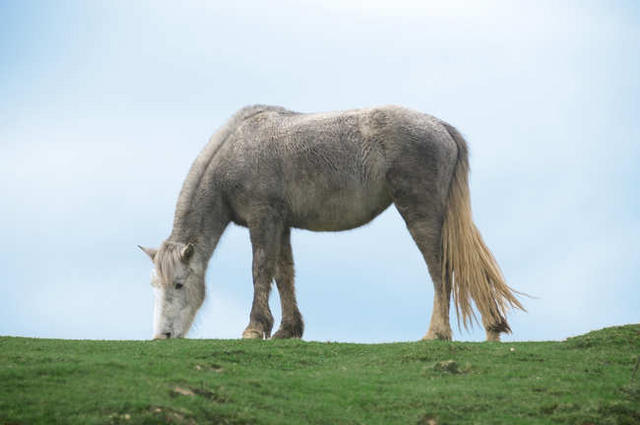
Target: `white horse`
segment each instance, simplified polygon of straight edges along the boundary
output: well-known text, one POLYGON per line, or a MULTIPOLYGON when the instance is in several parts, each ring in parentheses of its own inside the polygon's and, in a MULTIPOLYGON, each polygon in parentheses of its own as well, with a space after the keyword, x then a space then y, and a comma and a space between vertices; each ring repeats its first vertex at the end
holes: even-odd
POLYGON ((465 141, 454 127, 432 116, 396 106, 304 115, 280 107, 258 105, 241 109, 213 136, 193 164, 178 198, 172 234, 158 249, 142 248, 155 263, 155 276, 152 283, 155 293, 154 338, 185 337, 205 296, 205 274, 209 260, 224 230, 231 221, 249 229, 253 252, 253 273, 254 295, 249 324, 243 333, 243 338, 270 338, 273 322, 268 302, 272 281, 276 282, 282 306, 282 321, 273 338, 300 338, 303 333, 303 320, 296 303, 290 232, 291 227, 320 231, 337 231, 355 228, 370 221, 393 203, 403 218, 428 267, 435 291, 431 322, 424 339, 451 339, 449 312, 452 290, 456 312, 466 327, 473 319, 472 299, 480 312, 488 340, 499 340, 500 332, 511 332, 505 316, 509 307, 524 309, 504 280, 499 268, 472 221, 469 196, 467 147, 465 141))

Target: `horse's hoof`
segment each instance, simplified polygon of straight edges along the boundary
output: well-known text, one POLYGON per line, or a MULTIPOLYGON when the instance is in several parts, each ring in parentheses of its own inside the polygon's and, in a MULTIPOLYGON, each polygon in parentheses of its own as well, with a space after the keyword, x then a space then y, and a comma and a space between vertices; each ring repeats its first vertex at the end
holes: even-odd
POLYGON ((430 331, 421 339, 424 341, 441 340, 446 341, 450 341, 452 340, 451 333, 447 334, 438 332, 434 332, 430 331))
POLYGON ((303 336, 290 330, 283 329, 279 329, 272 337, 272 339, 299 339, 303 336))
POLYGON ((244 339, 263 339, 264 336, 262 332, 255 329, 247 329, 243 332, 242 337, 244 339))
POLYGON ((498 332, 487 331, 486 334, 486 341, 491 342, 500 342, 500 333, 498 332))
POLYGON ((304 327, 302 320, 301 319, 297 321, 290 321, 282 322, 278 330, 272 337, 272 339, 277 339, 302 338, 304 327))

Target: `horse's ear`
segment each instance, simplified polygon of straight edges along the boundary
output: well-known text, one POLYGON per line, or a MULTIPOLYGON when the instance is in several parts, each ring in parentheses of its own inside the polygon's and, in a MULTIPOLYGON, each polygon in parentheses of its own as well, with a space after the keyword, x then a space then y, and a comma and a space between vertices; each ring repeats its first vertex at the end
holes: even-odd
POLYGON ((143 246, 138 245, 139 248, 150 257, 152 261, 153 261, 158 251, 157 249, 143 247, 143 246))
POLYGON ((194 247, 192 243, 189 243, 182 249, 181 254, 181 261, 186 262, 190 259, 194 252, 194 247))

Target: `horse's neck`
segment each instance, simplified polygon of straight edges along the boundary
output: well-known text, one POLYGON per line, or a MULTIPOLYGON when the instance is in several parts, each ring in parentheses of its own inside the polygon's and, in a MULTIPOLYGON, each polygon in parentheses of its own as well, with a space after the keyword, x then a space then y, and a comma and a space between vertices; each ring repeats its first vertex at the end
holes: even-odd
POLYGON ((176 242, 189 243, 195 244, 202 257, 202 259, 206 264, 212 255, 220 238, 230 221, 229 215, 222 199, 218 194, 208 190, 206 199, 202 197, 196 196, 189 202, 183 199, 178 200, 181 207, 177 208, 172 232, 169 239, 176 242), (188 207, 184 206, 188 202, 188 207))

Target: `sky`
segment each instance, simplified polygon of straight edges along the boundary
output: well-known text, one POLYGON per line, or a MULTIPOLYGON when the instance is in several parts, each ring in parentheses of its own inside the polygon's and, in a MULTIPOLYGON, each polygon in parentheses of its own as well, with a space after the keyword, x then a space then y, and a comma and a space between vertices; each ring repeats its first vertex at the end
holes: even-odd
MULTIPOLYGON (((240 106, 258 103, 280 105, 303 113, 395 104, 430 113, 456 126, 468 140, 471 153, 471 190, 474 219, 512 287, 531 295, 522 299, 528 311, 509 315, 513 333, 503 340, 558 340, 603 327, 640 321, 640 190, 640 8, 635 1, 366 1, 355 0, 242 2, 192 1, 0 1, 0 241, 0 335, 85 339, 149 339, 152 334, 151 263, 136 245, 157 246, 170 234, 176 198, 190 165, 209 138, 240 106)), ((307 340, 363 342, 413 341, 425 335, 431 311, 433 290, 426 267, 394 206, 368 225, 348 232, 320 233, 297 230, 292 235, 299 306, 305 319, 307 340)), ((252 296, 251 249, 246 228, 229 226, 211 260, 207 276, 207 299, 189 336, 193 338, 239 338, 247 323, 252 296)), ((452 314, 453 339, 479 341, 485 337, 481 328, 459 329, 452 314)), ((276 320, 281 316, 276 290, 270 299, 276 320)))

